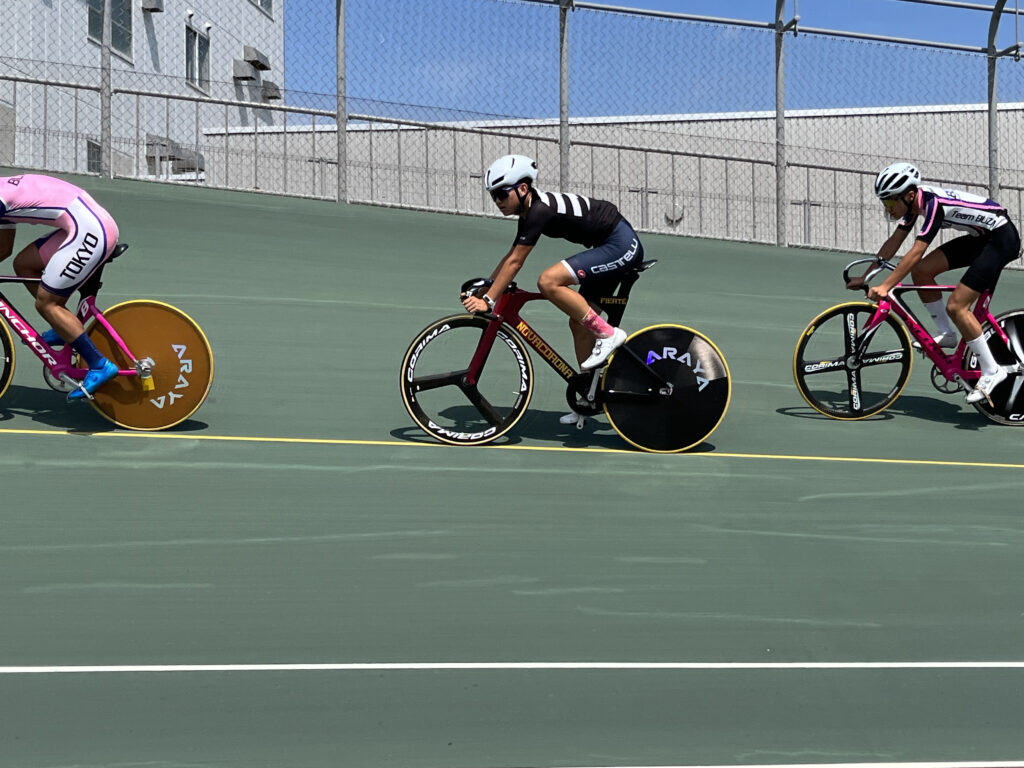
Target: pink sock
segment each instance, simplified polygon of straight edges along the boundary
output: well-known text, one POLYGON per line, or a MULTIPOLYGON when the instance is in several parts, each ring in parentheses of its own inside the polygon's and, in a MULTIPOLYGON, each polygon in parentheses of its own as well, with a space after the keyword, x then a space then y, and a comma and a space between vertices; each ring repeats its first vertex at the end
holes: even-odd
POLYGON ((581 322, 586 328, 592 332, 599 338, 607 338, 613 335, 614 329, 597 313, 593 309, 589 309, 587 314, 581 322))

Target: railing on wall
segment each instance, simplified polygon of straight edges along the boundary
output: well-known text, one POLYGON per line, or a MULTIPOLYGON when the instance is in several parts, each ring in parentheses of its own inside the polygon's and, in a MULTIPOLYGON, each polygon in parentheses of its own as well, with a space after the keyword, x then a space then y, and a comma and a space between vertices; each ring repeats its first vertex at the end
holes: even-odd
POLYGON ((999 18, 1018 11, 1000 0, 991 6, 935 0, 902 0, 925 6, 955 6, 991 14, 987 44, 973 47, 804 27, 784 0, 764 0, 773 22, 701 17, 567 0, 447 0, 423 7, 417 20, 399 18, 378 0, 339 0, 332 16, 313 23, 338 30, 317 58, 335 94, 285 88, 282 103, 213 97, 168 77, 165 90, 133 86, 123 63, 112 71, 109 56, 89 72, 96 82, 20 75, 0 62, 0 163, 57 171, 83 172, 475 215, 498 215, 481 187, 481 171, 497 156, 511 151, 534 155, 542 165, 541 184, 614 200, 636 227, 650 232, 861 251, 872 251, 890 230, 869 190, 876 169, 894 159, 916 160, 930 179, 995 195, 1021 219, 1024 182, 1024 78, 1016 64, 1019 45, 996 49, 999 18), (433 72, 435 81, 464 66, 447 90, 460 92, 447 105, 416 57, 420 26, 442 25, 469 48, 482 19, 503 29, 529 20, 541 52, 531 60, 531 90, 543 95, 529 105, 521 83, 504 83, 488 57, 476 69, 449 52, 452 64, 433 72), (892 106, 862 92, 860 80, 873 80, 873 72, 916 69, 929 66, 964 73, 941 102, 892 106), (608 39, 609 30, 629 51, 676 46, 690 53, 686 71, 669 77, 613 69, 598 76, 593 41, 608 39), (742 77, 719 82, 714 76, 739 47, 753 63, 742 77), (408 59, 386 59, 376 50, 385 29, 408 59), (996 74, 1003 86, 1016 100, 999 101, 996 74), (712 84, 699 98, 689 94, 704 82, 712 84), (312 108, 310 101, 330 102, 330 108, 312 108), (652 115, 634 111, 650 102, 652 115))

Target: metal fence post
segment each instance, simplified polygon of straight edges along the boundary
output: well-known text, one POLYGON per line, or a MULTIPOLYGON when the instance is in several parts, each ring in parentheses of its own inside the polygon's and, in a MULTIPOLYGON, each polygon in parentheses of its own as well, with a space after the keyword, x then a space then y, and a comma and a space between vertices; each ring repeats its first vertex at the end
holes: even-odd
POLYGON ((100 174, 108 178, 112 178, 112 123, 111 100, 111 53, 112 31, 112 0, 103 0, 102 39, 100 49, 100 155, 100 174))
POLYGON ((788 210, 786 177, 787 173, 785 122, 785 33, 792 26, 794 29, 799 17, 795 17, 788 25, 784 22, 785 0, 776 0, 776 13, 775 26, 776 30, 775 53, 775 97, 776 151, 775 155, 776 189, 776 244, 784 247, 787 243, 786 222, 788 210))
MULTIPOLYGON (((989 198, 996 201, 999 196, 998 141, 998 110, 997 73, 998 59, 1003 53, 997 52, 996 48, 998 28, 1003 8, 1007 0, 998 0, 992 9, 988 40, 988 132, 989 198)), ((1015 46, 1009 50, 1016 50, 1015 46)))
POLYGON ((573 6, 574 0, 559 0, 560 33, 559 38, 560 58, 559 133, 559 187, 564 190, 569 186, 570 178, 569 150, 570 146, 569 123, 569 44, 568 40, 569 30, 568 15, 573 6))
POLYGON ((345 19, 345 0, 336 0, 336 96, 337 100, 336 109, 337 143, 337 201, 347 203, 349 199, 347 179, 347 99, 346 76, 345 19))

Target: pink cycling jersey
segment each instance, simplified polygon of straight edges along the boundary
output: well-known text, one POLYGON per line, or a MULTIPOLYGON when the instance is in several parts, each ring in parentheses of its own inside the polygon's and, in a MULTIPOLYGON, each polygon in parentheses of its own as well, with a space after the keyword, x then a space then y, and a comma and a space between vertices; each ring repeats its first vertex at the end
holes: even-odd
POLYGON ((55 231, 35 241, 45 266, 42 277, 42 286, 54 294, 68 296, 103 263, 117 245, 118 229, 112 217, 88 193, 76 186, 56 178, 34 174, 23 175, 0 178, 0 228, 8 229, 20 223, 34 224, 53 227, 55 231))

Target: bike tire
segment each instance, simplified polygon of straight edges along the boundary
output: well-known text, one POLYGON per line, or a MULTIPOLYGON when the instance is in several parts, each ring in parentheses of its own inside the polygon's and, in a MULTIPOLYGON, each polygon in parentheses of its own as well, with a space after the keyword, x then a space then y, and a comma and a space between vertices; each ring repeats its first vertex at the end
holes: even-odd
POLYGON ((842 420, 859 420, 878 414, 894 402, 906 385, 912 368, 911 342, 903 326, 890 315, 865 339, 861 330, 875 314, 877 307, 869 302, 848 302, 833 307, 815 317, 803 332, 796 346, 793 363, 794 380, 801 395, 812 408, 831 418, 842 420), (859 354, 856 349, 859 342, 863 344, 859 354))
POLYGON ((681 325, 661 324, 645 328, 629 336, 610 358, 601 379, 601 397, 606 416, 617 433, 631 445, 645 451, 657 453, 675 453, 687 450, 705 441, 721 423, 731 399, 731 381, 727 364, 721 352, 710 339, 694 329, 681 325))
POLYGON ((6 325, 0 324, 0 398, 4 395, 9 387, 13 377, 16 362, 15 349, 12 336, 6 325))
MULTIPOLYGON (((1008 377, 990 393, 991 405, 986 399, 972 404, 978 411, 994 422, 1012 426, 1024 426, 1024 373, 1018 373, 1008 377)), ((1013 350, 1007 350, 988 322, 983 324, 983 337, 988 339, 994 356, 1000 365, 1007 365, 1024 359, 1024 309, 1014 309, 1000 314, 995 318, 1009 338, 1013 350)), ((979 362, 969 347, 964 353, 962 366, 966 371, 979 370, 979 362)))
POLYGON ((471 315, 455 315, 438 320, 424 328, 413 340, 404 355, 400 370, 400 388, 404 406, 417 425, 433 438, 450 445, 481 445, 497 439, 512 429, 525 413, 533 393, 534 380, 532 363, 527 349, 512 329, 504 323, 500 326, 478 382, 470 384, 464 375, 489 321, 482 317, 471 315))
MULTIPOLYGON (((134 430, 153 431, 170 428, 186 420, 203 404, 211 389, 214 372, 214 361, 209 341, 198 324, 186 313, 166 303, 150 300, 132 300, 117 304, 102 313, 137 359, 151 358, 154 363, 152 373, 153 390, 146 391, 139 376, 117 376, 97 390, 91 404, 105 418, 121 427, 134 430)), ((86 331, 99 351, 123 369, 134 367, 134 361, 129 359, 100 323, 92 321, 86 331)))

